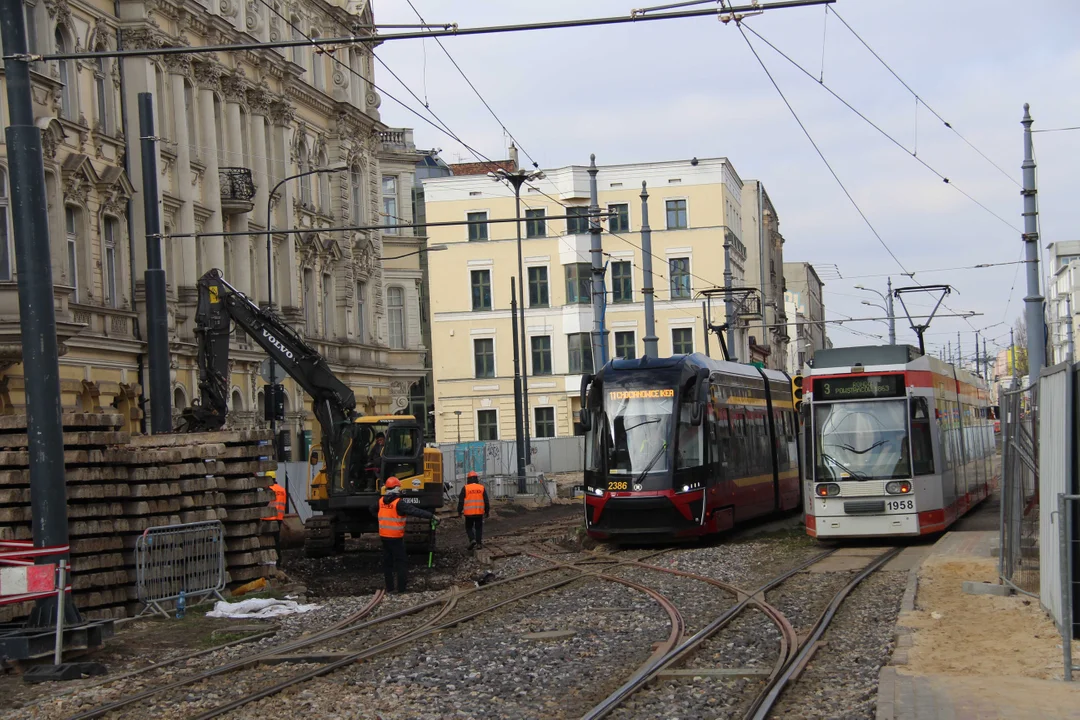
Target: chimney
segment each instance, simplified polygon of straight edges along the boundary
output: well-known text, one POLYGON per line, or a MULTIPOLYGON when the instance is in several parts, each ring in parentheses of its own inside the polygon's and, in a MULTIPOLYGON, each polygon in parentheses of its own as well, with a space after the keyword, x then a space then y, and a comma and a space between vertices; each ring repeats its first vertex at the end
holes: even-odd
POLYGON ((509 158, 513 165, 513 170, 516 171, 519 169, 518 150, 513 142, 509 145, 509 158))

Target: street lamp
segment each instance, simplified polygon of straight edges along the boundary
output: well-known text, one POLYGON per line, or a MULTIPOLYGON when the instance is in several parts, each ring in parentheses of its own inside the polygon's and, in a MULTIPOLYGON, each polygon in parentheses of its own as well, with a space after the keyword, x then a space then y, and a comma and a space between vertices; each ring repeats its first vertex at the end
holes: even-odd
MULTIPOLYGON (((888 317, 889 331, 889 345, 896 345, 895 322, 895 316, 893 310, 893 300, 892 295, 891 276, 887 282, 887 293, 884 295, 877 290, 860 285, 856 285, 855 289, 871 292, 882 298, 887 307, 882 307, 885 312, 888 317)), ((872 305, 869 303, 864 301, 863 304, 872 305)), ((876 308, 881 306, 873 304, 876 308)))
MULTIPOLYGON (((338 172, 348 170, 347 165, 329 168, 317 168, 286 177, 276 183, 268 194, 267 205, 266 224, 267 280, 267 308, 269 312, 273 313, 273 264, 272 241, 272 203, 274 195, 282 185, 291 180, 316 174, 338 172)), ((278 395, 276 383, 276 364, 270 356, 269 369, 269 387, 264 396, 264 410, 269 410, 271 435, 274 449, 273 455, 276 461, 278 456, 276 441, 276 402, 278 395), (270 407, 270 402, 274 402, 274 408, 270 407)), ((288 502, 288 485, 286 477, 286 505, 288 502)))
POLYGON ((531 447, 529 413, 527 373, 527 343, 525 314, 523 266, 520 189, 525 182, 545 177, 542 172, 527 172, 519 169, 513 173, 501 168, 489 175, 496 182, 507 182, 514 188, 518 267, 517 285, 519 294, 520 350, 521 365, 520 379, 515 378, 515 385, 520 385, 520 394, 516 395, 516 406, 520 403, 520 410, 516 410, 522 419, 523 435, 518 444, 518 489, 523 495, 526 491, 526 471, 531 447))
POLYGON ((457 418, 457 441, 459 445, 461 443, 460 424, 460 417, 463 411, 457 410, 453 412, 457 418))

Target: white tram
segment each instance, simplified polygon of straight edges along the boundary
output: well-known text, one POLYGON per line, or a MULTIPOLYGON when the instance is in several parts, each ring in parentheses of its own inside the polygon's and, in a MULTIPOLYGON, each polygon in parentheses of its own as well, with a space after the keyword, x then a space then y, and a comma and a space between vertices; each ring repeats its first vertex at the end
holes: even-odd
POLYGON ((805 378, 804 429, 806 433, 805 527, 809 535, 821 538, 918 535, 942 531, 986 497, 997 483, 999 472, 988 389, 983 379, 931 356, 920 355, 914 347, 897 345, 829 349, 815 352, 811 374, 805 378))

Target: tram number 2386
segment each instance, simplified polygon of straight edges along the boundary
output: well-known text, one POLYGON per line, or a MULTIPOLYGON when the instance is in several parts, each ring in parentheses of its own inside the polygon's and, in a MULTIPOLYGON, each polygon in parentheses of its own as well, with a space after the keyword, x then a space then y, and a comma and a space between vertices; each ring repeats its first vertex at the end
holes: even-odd
POLYGON ((893 500, 887 501, 887 510, 893 511, 914 510, 914 501, 911 499, 907 499, 903 500, 893 500))
POLYGON ((607 491, 625 491, 629 489, 629 483, 626 481, 609 481, 607 485, 607 491))

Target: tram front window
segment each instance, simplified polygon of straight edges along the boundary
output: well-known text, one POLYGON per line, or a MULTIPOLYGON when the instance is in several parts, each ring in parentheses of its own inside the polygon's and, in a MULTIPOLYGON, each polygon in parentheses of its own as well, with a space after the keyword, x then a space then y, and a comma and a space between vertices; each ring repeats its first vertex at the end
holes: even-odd
POLYGON ((906 403, 902 400, 892 400, 814 405, 814 422, 817 480, 859 480, 911 478, 910 454, 908 445, 906 403))
POLYGON ((609 473, 616 474, 642 475, 648 472, 666 471, 669 467, 669 436, 675 401, 674 393, 663 397, 641 397, 642 392, 614 390, 607 394, 605 405, 605 425, 604 429, 609 473))

